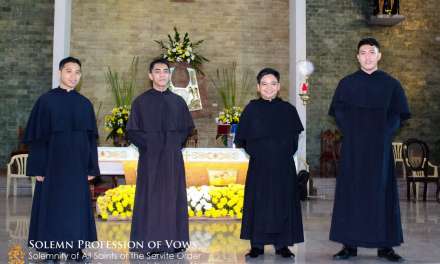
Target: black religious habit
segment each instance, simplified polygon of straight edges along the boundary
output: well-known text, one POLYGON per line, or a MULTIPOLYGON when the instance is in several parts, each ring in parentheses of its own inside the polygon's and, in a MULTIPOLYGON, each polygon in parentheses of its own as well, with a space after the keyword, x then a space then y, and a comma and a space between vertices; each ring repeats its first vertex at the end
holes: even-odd
POLYGON ((252 244, 261 245, 272 244, 278 247, 287 246, 304 241, 301 208, 297 186, 297 174, 293 156, 297 150, 299 133, 304 130, 295 107, 279 98, 270 101, 262 99, 252 100, 245 108, 241 116, 235 137, 235 142, 239 147, 243 147, 250 157, 245 187, 243 215, 240 239, 251 240, 252 244))
POLYGON ((131 229, 131 241, 139 242, 140 246, 131 250, 144 253, 161 251, 172 253, 178 248, 187 247, 189 242, 186 185, 183 156, 181 150, 187 138, 194 127, 193 121, 185 101, 179 96, 167 90, 163 92, 151 89, 138 96, 133 102, 127 128, 129 139, 138 147, 139 157, 134 210, 131 229))
POLYGON ((403 242, 403 238, 400 215, 399 200, 393 162, 392 143, 392 138, 402 122, 410 117, 406 96, 403 89, 398 81, 383 71, 378 70, 370 74, 360 70, 341 80, 336 90, 328 113, 335 118, 337 124, 343 135, 342 141, 340 167, 337 175, 334 206, 330 234, 330 240, 353 246, 376 248, 397 246, 403 242))
POLYGON ((29 232, 29 246, 48 253, 75 252, 84 247, 85 241, 97 241, 97 236, 88 183, 88 175, 95 176, 100 174, 98 165, 97 150, 97 138, 98 134, 93 106, 89 100, 74 90, 69 91, 59 88, 55 88, 44 94, 39 98, 34 106, 28 121, 24 137, 24 143, 28 144, 30 149, 27 164, 27 176, 44 176, 44 182, 37 181, 34 193, 29 232))

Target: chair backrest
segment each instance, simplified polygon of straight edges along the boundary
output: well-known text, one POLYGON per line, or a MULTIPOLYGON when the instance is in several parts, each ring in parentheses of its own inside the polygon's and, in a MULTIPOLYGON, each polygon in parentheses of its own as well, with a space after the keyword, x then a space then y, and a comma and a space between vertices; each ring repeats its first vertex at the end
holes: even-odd
POLYGON ((18 155, 14 155, 11 159, 7 166, 8 174, 8 175, 12 174, 19 175, 26 175, 26 170, 28 154, 20 154, 18 155))
POLYGON ((402 142, 392 142, 393 150, 394 161, 397 162, 403 162, 402 150, 403 144, 402 142))
POLYGON ((428 147, 426 143, 420 140, 412 138, 413 139, 409 139, 403 143, 402 148, 403 159, 405 167, 409 173, 407 174, 409 175, 415 174, 420 177, 422 172, 426 177, 427 166, 429 159, 429 151, 428 147))
POLYGON ((198 133, 197 129, 193 129, 191 133, 188 137, 185 143, 185 147, 192 147, 196 148, 198 145, 198 133))

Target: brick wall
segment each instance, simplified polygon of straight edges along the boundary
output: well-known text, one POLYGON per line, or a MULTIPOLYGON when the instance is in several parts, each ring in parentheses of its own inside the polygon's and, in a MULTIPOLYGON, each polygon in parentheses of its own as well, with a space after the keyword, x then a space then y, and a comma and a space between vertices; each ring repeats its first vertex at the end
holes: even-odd
POLYGON ((45 0, 36 1, 22 0, 2 0, 0 4, 0 100, 0 122, 1 126, 0 133, 0 168, 4 167, 9 157, 10 152, 17 147, 17 133, 18 127, 25 127, 30 110, 37 97, 45 91, 51 88, 52 64, 53 8, 53 1, 45 0))
MULTIPOLYGON (((204 70, 210 78, 218 67, 223 67, 233 61, 237 61, 240 70, 249 69, 254 77, 263 66, 277 67, 282 73, 283 96, 287 99, 288 75, 288 0, 266 1, 245 0, 241 1, 219 0, 213 6, 201 1, 174 2, 170 1, 94 1, 74 0, 72 4, 72 55, 82 58, 84 83, 81 91, 97 105, 102 101, 101 122, 101 139, 107 134, 102 128, 103 114, 109 111, 113 105, 111 94, 106 86, 104 74, 108 66, 122 73, 127 70, 133 56, 140 56, 137 95, 148 86, 146 64, 161 52, 154 39, 166 40, 166 36, 176 24, 180 31, 188 31, 193 40, 206 39, 199 51, 211 61, 204 66, 204 70)), ((379 67, 398 78, 405 88, 413 115, 407 126, 397 136, 398 141, 412 136, 424 139, 432 146, 434 141, 439 140, 440 120, 439 104, 435 98, 439 98, 440 19, 436 0, 424 1, 409 0, 401 2, 401 13, 407 17, 404 22, 392 27, 370 27, 366 25, 364 12, 367 8, 364 0, 316 0, 307 2, 307 57, 314 62, 316 70, 311 79, 312 100, 308 108, 308 158, 313 168, 317 169, 319 164, 319 134, 322 129, 334 128, 334 123, 327 115, 328 106, 338 81, 344 76, 356 70, 355 47, 361 37, 373 35, 381 42, 383 57, 379 67)), ((7 124, 0 131, 0 162, 4 164, 5 159, 16 145, 16 131, 19 126, 24 126, 31 107, 37 96, 50 87, 51 74, 53 17, 53 1, 4 0, 0 4, 0 54, 2 58, 0 65, 0 108, 2 124, 7 124)), ((221 103, 215 90, 209 85, 208 117, 197 119, 196 123, 200 134, 200 146, 216 146, 214 118, 220 109, 211 105, 221 103)))
MULTIPOLYGON (((96 102, 103 102, 102 114, 107 113, 114 104, 105 82, 104 74, 108 66, 115 70, 122 72, 127 70, 133 56, 139 56, 140 60, 138 79, 139 93, 149 86, 147 71, 147 63, 161 53, 159 47, 153 40, 167 40, 167 34, 172 32, 174 25, 182 32, 188 31, 192 40, 205 40, 198 51, 211 61, 205 64, 203 70, 210 79, 217 69, 236 61, 240 71, 250 69, 253 81, 259 69, 268 66, 277 67, 281 72, 285 86, 283 94, 287 95, 288 75, 288 0, 268 1, 256 1, 252 0, 240 1, 221 0, 210 3, 201 1, 181 2, 161 1, 73 1, 71 48, 72 54, 81 58, 83 62, 83 93, 96 102)), ((216 92, 209 81, 208 92, 208 117, 195 119, 199 134, 199 147, 214 146, 219 144, 215 139, 216 126, 214 120, 221 105, 216 92), (219 107, 212 107, 217 103, 219 107)), ((101 122, 101 137, 106 135, 101 122)), ((254 96, 254 92, 248 96, 254 96)))
POLYGON ((432 146, 435 140, 439 140, 440 119, 439 102, 435 99, 440 97, 440 43, 439 39, 440 23, 439 9, 437 1, 401 1, 401 12, 406 18, 403 22, 392 27, 370 27, 366 25, 364 13, 366 0, 343 0, 337 1, 317 0, 307 2, 307 50, 308 58, 315 63, 316 70, 311 79, 311 89, 314 97, 308 108, 308 158, 315 170, 319 164, 320 141, 319 136, 320 131, 330 128, 334 128, 334 122, 328 117, 327 113, 331 98, 339 80, 344 76, 356 70, 358 65, 355 57, 357 43, 364 36, 375 36, 382 45, 382 59, 379 66, 400 80, 405 89, 413 117, 403 129, 398 133, 396 140, 403 140, 410 137, 415 137, 425 140, 432 146))

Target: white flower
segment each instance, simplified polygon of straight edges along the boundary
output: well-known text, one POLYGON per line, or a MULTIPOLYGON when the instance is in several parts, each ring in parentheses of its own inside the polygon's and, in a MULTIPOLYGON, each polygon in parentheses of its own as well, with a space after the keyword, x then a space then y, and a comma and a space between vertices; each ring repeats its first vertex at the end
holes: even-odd
POLYGON ((204 205, 204 209, 207 210, 208 210, 212 208, 212 204, 211 203, 207 203, 204 205))
POLYGON ((202 207, 202 205, 201 204, 197 204, 195 207, 196 212, 197 211, 201 211, 202 207))

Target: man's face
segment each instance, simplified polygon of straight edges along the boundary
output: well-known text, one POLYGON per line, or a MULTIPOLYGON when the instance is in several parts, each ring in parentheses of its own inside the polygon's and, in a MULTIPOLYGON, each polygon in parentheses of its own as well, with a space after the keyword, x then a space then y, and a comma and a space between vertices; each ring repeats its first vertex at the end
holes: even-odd
POLYGON ((280 84, 275 76, 271 74, 270 74, 263 76, 259 84, 257 84, 257 90, 260 94, 261 97, 266 100, 271 100, 275 98, 280 89, 280 84))
POLYGON ((80 80, 81 76, 81 70, 80 66, 76 63, 72 62, 67 62, 59 72, 60 74, 60 87, 66 89, 73 89, 76 87, 80 80))
POLYGON ((373 73, 376 69, 377 71, 378 63, 381 57, 381 53, 379 51, 377 47, 366 44, 367 45, 362 45, 359 49, 357 56, 360 66, 362 70, 368 73, 373 73))
POLYGON ((153 84, 153 88, 157 89, 162 91, 166 89, 169 81, 170 73, 169 69, 167 65, 162 63, 156 63, 153 68, 151 72, 150 74, 149 72, 149 78, 152 80, 153 84))

